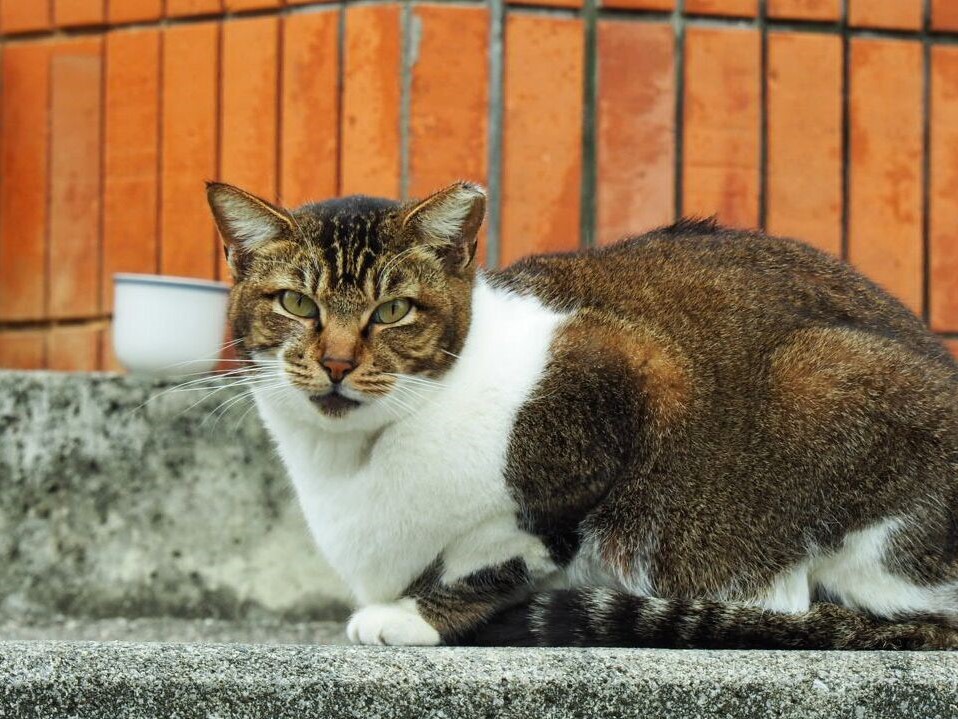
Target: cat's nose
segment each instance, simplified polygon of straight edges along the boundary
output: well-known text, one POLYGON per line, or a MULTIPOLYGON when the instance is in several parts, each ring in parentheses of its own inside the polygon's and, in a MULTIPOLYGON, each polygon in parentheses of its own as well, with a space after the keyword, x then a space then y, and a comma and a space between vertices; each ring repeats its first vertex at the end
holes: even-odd
POLYGON ((351 360, 326 356, 320 362, 333 382, 341 382, 355 367, 355 363, 351 360))

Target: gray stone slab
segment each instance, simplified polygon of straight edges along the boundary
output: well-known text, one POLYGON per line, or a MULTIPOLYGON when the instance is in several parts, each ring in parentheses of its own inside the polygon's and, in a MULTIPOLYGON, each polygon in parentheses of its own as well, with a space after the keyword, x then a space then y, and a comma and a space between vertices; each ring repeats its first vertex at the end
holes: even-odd
POLYGON ((781 717, 944 719, 958 714, 958 654, 713 652, 646 650, 415 649, 287 645, 87 643, 36 641, 0 643, 0 716, 13 718, 67 716, 81 718, 191 717, 408 718, 499 717, 521 719, 572 717, 644 717, 722 719, 781 717))
POLYGON ((341 622, 347 595, 313 547, 280 464, 238 388, 215 384, 205 392, 171 391, 171 384, 111 375, 0 372, 0 714, 2 718, 284 717, 415 718, 500 717, 520 719, 572 717, 755 718, 777 717, 914 719, 958 717, 958 653, 707 652, 652 650, 567 649, 367 648, 346 646, 341 622), (220 403, 233 400, 232 413, 217 418, 220 403))
POLYGON ((58 641, 211 643, 344 645, 348 644, 343 623, 333 621, 297 622, 226 620, 209 618, 187 619, 175 617, 103 618, 47 617, 31 621, 21 617, 0 618, 0 641, 45 640, 58 641))
POLYGON ((22 373, 0 371, 0 613, 29 616, 68 615, 84 617, 157 616, 315 620, 343 617, 347 594, 314 548, 282 467, 246 398, 226 380, 213 380, 203 389, 176 390, 173 383, 106 374, 22 373))

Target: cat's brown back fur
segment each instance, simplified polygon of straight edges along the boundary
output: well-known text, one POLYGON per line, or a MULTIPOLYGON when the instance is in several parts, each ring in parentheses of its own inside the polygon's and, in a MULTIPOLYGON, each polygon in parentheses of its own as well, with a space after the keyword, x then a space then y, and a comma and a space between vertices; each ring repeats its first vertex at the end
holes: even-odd
POLYGON ((914 581, 928 585, 958 578, 956 527, 958 482, 958 369, 941 343, 906 307, 849 267, 801 243, 719 228, 710 223, 684 222, 604 249, 526 259, 496 275, 494 283, 537 296, 557 309, 578 311, 555 342, 553 362, 535 400, 522 409, 510 449, 511 475, 529 527, 547 538, 554 551, 568 559, 589 542, 620 577, 640 566, 658 596, 750 598, 814 548, 828 552, 849 533, 892 518, 909 527, 897 533, 889 568, 914 581))

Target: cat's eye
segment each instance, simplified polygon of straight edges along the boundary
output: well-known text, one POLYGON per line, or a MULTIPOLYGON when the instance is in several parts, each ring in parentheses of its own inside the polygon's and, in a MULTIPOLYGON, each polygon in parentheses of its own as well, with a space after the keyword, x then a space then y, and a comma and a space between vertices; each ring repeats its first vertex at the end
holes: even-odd
POLYGON ((399 298, 385 302, 377 307, 372 316, 372 320, 379 324, 392 324, 402 319, 410 312, 412 305, 410 300, 403 298, 399 298))
POLYGON ((317 317, 319 313, 318 305, 311 299, 302 293, 290 290, 283 290, 279 296, 279 302, 284 310, 297 317, 307 319, 312 319, 317 317))

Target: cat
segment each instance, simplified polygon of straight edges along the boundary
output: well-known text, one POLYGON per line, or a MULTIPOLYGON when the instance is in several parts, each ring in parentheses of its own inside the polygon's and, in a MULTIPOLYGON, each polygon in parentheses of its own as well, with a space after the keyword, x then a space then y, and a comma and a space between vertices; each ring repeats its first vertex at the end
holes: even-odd
POLYGON ((526 258, 499 272, 477 270, 476 243, 485 212, 485 190, 461 181, 415 203, 354 196, 285 209, 228 184, 209 183, 207 195, 234 277, 229 314, 262 420, 278 448, 315 541, 358 600, 346 632, 354 643, 397 645, 465 644, 763 648, 950 649, 958 645, 958 366, 942 344, 911 311, 850 267, 800 242, 719 227, 714 221, 686 220, 601 248, 526 258))

